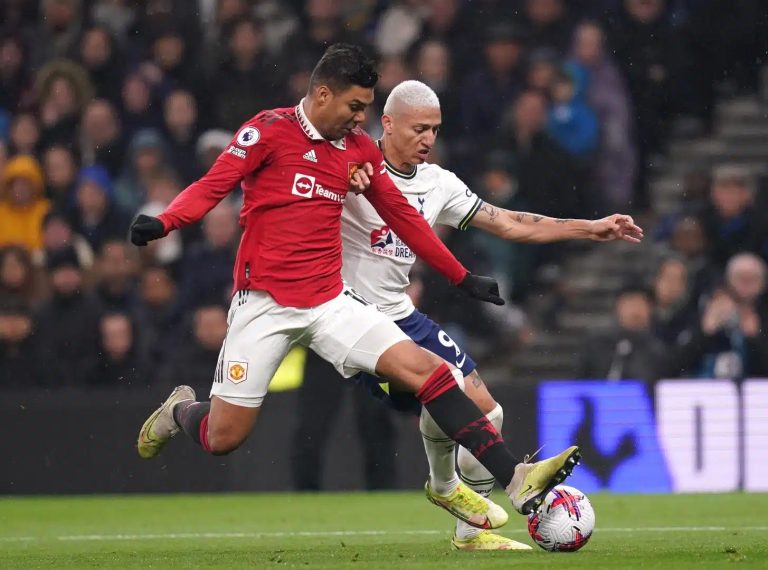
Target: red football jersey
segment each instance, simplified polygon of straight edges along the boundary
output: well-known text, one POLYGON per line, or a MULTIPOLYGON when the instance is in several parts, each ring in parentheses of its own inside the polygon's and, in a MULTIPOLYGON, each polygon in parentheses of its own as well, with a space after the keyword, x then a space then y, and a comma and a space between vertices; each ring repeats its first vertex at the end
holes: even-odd
POLYGON ((159 217, 168 232, 199 220, 240 182, 245 196, 239 222, 244 230, 238 251, 234 274, 235 290, 254 289, 267 291, 281 306, 314 307, 337 296, 342 290, 341 212, 352 174, 362 163, 371 162, 375 171, 365 196, 397 234, 413 251, 455 283, 463 279, 467 271, 442 244, 425 221, 396 188, 386 173, 381 152, 364 131, 356 129, 342 139, 334 141, 325 140, 307 118, 300 103, 295 107, 263 111, 244 124, 207 174, 184 190, 159 217))

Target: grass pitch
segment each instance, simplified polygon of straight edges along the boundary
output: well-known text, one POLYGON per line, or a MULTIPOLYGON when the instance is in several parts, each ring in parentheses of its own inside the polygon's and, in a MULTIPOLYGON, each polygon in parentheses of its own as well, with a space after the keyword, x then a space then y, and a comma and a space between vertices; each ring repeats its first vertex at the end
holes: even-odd
MULTIPOLYGON (((768 568, 768 495, 744 495, 635 496, 591 495, 598 523, 590 543, 579 552, 553 554, 537 548, 531 552, 468 553, 450 551, 451 517, 427 502, 421 493, 310 494, 248 494, 34 498, 0 498, 0 568, 142 568, 174 569, 219 568, 373 568, 392 569, 550 567, 561 566, 569 570, 605 568, 729 568, 768 568)), ((525 529, 525 518, 510 512, 510 521, 501 533, 532 544, 525 529)), ((501 494, 495 500, 512 510, 501 494)))

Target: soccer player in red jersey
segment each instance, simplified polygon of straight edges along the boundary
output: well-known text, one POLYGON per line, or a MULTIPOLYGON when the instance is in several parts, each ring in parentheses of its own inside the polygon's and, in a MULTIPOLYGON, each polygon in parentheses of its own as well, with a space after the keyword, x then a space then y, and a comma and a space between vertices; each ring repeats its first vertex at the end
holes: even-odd
MULTIPOLYGON (((580 456, 575 446, 554 457, 535 463, 519 462, 509 451, 497 430, 462 391, 463 376, 437 356, 416 346, 391 320, 342 282, 341 211, 354 172, 365 163, 375 164, 364 196, 410 249, 472 297, 502 305, 495 280, 470 274, 453 256, 388 177, 379 147, 360 129, 378 77, 371 60, 356 46, 337 44, 328 49, 313 71, 307 96, 295 107, 263 111, 245 123, 205 176, 185 189, 158 218, 139 216, 131 226, 131 241, 140 246, 200 219, 241 181, 245 199, 239 220, 244 229, 234 269, 235 290, 228 318, 229 329, 220 353, 209 402, 197 402, 191 387, 179 386, 142 426, 137 445, 140 456, 151 459, 181 429, 209 453, 220 455, 236 450, 253 429, 270 381, 286 353, 295 344, 306 346, 328 361, 346 378, 360 372, 372 373, 416 394, 442 431, 471 452, 505 488, 516 510, 526 514, 536 509, 548 491, 568 477, 580 456)), ((507 521, 488 519, 481 523, 490 528, 507 521)))

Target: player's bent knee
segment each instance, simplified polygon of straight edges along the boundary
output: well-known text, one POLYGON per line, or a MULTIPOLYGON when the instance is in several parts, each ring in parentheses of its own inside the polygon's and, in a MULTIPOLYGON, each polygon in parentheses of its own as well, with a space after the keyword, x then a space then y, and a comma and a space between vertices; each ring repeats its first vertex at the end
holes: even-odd
MULTIPOLYGON (((215 455, 225 455, 237 449, 246 439, 253 428, 260 411, 260 406, 250 406, 241 404, 251 404, 255 399, 241 399, 214 395, 212 399, 210 417, 208 425, 208 450, 215 455)), ((261 399, 257 403, 261 405, 261 399)))
POLYGON ((218 430, 212 432, 209 428, 208 439, 208 444, 211 454, 219 456, 228 454, 238 449, 247 437, 230 431, 218 430))

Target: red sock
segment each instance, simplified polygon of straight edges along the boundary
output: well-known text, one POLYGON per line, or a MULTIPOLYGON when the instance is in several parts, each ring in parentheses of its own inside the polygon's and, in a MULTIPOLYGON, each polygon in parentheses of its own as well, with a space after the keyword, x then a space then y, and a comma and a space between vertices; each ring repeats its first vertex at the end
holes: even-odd
POLYGON ((505 488, 509 485, 518 461, 507 448, 502 437, 481 411, 463 392, 458 385, 448 365, 444 363, 434 372, 417 392, 416 396, 427 409, 437 425, 451 438, 471 452, 505 488))
POLYGON ((208 439, 208 426, 209 414, 205 414, 200 424, 199 431, 199 439, 201 447, 207 452, 211 454, 211 450, 208 439))

